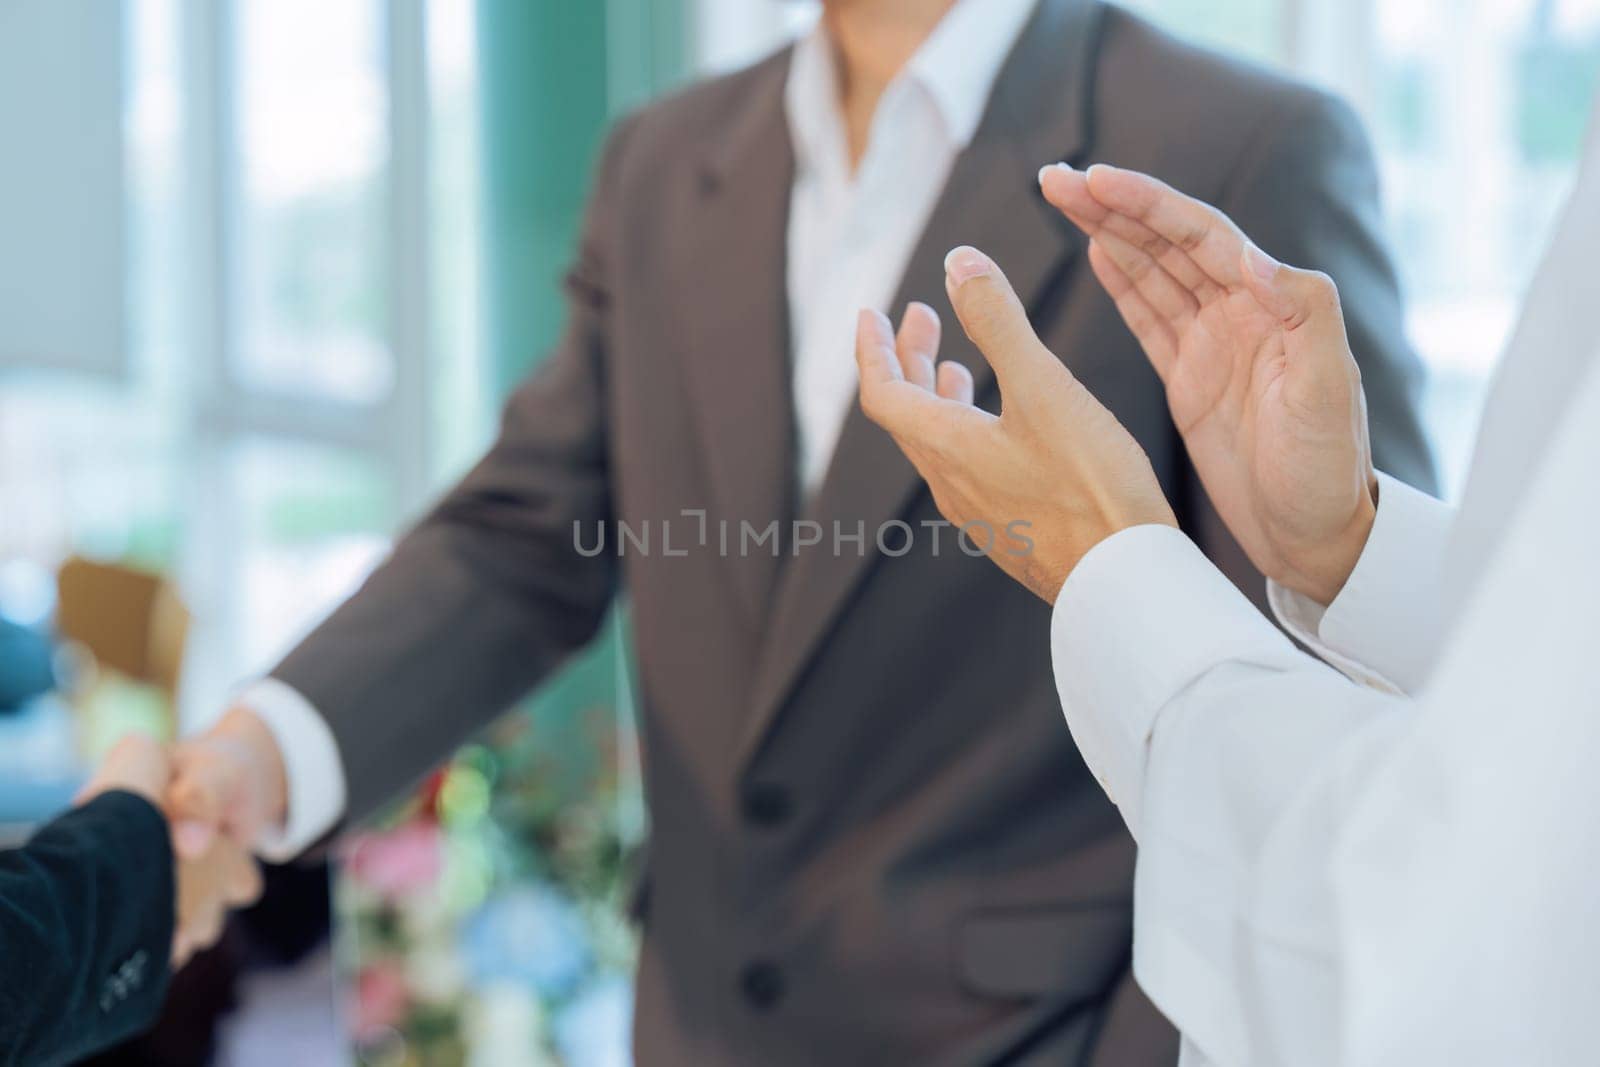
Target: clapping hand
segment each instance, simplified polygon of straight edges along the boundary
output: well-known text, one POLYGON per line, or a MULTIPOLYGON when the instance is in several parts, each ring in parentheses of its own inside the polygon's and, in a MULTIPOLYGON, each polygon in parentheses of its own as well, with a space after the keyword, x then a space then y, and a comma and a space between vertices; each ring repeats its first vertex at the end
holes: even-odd
POLYGON ((940 511, 954 524, 984 523, 991 531, 1025 529, 1026 551, 995 547, 989 558, 1041 598, 1053 602, 1074 567, 1096 544, 1131 525, 1177 524, 1146 454, 1121 424, 1042 343, 1029 324, 1025 310, 998 265, 977 249, 959 248, 947 259, 947 290, 966 332, 994 369, 1004 404, 998 417, 975 407, 971 374, 961 364, 937 361, 941 323, 930 307, 912 304, 896 336, 886 318, 875 311, 861 313, 857 350, 863 411, 891 434, 928 483, 940 511))
POLYGON ((1165 385, 1169 407, 1196 469, 1218 511, 1258 569, 1276 581, 1325 604, 1338 595, 1365 545, 1376 513, 1376 488, 1360 373, 1347 341, 1337 288, 1328 277, 1279 264, 1253 244, 1224 214, 1143 174, 1100 165, 1082 173, 1062 163, 1040 173, 1045 197, 1091 238, 1089 262, 1165 385))
MULTIPOLYGON (((261 893, 260 875, 252 857, 230 839, 218 836, 196 855, 178 860, 177 873, 178 894, 173 951, 174 966, 181 966, 193 953, 214 943, 220 938, 228 910, 252 903, 261 893)), ((121 741, 104 760, 78 797, 80 805, 108 791, 125 791, 138 795, 163 808, 175 768, 167 748, 147 738, 132 736, 121 741)))

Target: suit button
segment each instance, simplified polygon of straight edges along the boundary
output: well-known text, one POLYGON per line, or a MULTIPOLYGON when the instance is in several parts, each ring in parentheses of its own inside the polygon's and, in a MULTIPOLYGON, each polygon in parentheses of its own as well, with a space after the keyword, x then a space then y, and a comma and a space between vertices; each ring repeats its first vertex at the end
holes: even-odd
POLYGON ((755 961, 745 966, 740 976, 740 988, 747 1002, 754 1008, 761 1011, 771 1010, 782 1000, 786 990, 786 984, 781 970, 771 961, 755 961))
POLYGON ((753 783, 744 790, 742 805, 745 818, 754 825, 765 828, 776 828, 789 820, 793 812, 793 804, 790 792, 784 787, 771 783, 753 783))

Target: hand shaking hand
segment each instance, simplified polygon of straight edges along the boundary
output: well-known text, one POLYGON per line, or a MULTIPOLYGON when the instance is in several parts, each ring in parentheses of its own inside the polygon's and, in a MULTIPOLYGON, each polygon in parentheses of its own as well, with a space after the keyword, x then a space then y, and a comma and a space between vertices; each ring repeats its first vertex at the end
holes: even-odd
POLYGON ((1145 175, 1101 165, 1082 173, 1061 163, 1040 172, 1046 198, 1091 238, 1089 262, 1166 386, 1169 408, 1203 483, 1220 514, 1258 569, 1280 583, 1327 605, 1343 587, 1369 536, 1376 510, 1376 487, 1360 373, 1348 344, 1337 289, 1326 276, 1281 265, 1255 246, 1224 214, 1145 175))
POLYGON ((1072 570, 1092 547, 1121 529, 1144 524, 1177 524, 1146 455, 1128 432, 1038 339, 1016 294, 997 265, 977 249, 960 248, 947 261, 947 290, 966 332, 994 368, 1004 403, 999 417, 975 407, 971 374, 959 363, 937 363, 941 327, 936 313, 921 303, 909 307, 897 337, 885 316, 867 310, 860 317, 857 346, 863 410, 892 436, 926 480, 943 515, 956 525, 984 522, 994 531, 1022 522, 1033 548, 1025 553, 992 551, 989 558, 1041 598, 1052 603, 1072 570))
MULTIPOLYGON (((231 840, 219 836, 192 855, 179 858, 177 872, 178 895, 173 950, 173 966, 180 966, 195 952, 213 944, 220 938, 227 912, 255 901, 261 893, 260 873, 248 851, 231 840)), ((174 759, 165 747, 146 737, 128 737, 114 747, 77 798, 80 805, 108 791, 126 791, 143 797, 163 809, 173 779, 174 759)))
POLYGON ((194 857, 204 853, 218 836, 225 837, 243 849, 254 849, 264 828, 282 821, 287 807, 286 774, 273 736, 253 713, 235 708, 204 734, 183 740, 173 750, 174 771, 164 804, 174 822, 174 842, 180 856, 194 857))

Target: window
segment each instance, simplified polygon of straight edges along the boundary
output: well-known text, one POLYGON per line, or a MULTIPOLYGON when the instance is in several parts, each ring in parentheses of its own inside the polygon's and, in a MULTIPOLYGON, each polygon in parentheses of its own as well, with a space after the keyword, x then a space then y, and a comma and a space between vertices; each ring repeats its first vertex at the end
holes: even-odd
POLYGON ((376 0, 354 0, 332 5, 313 0, 237 4, 229 46, 237 87, 230 212, 235 226, 234 279, 237 320, 229 371, 243 389, 364 405, 380 404, 392 394, 396 369, 387 333, 386 289, 383 274, 387 245, 386 188, 391 148, 386 121, 388 96, 383 8, 376 0))
POLYGON ((4 234, 6 255, 0 257, 0 368, 49 366, 110 375, 125 371, 126 340, 122 254, 124 238, 121 114, 121 22, 93 0, 11 0, 0 6, 0 124, 9 147, 0 174, 0 234, 4 234))
MULTIPOLYGON (((185 687, 186 719, 214 716, 239 678, 264 667, 371 568, 397 524, 466 461, 492 429, 477 312, 477 114, 472 0, 120 0, 120 19, 99 19, 115 42, 109 123, 115 135, 120 250, 115 288, 126 307, 126 367, 118 377, 65 376, 57 366, 7 376, 0 390, 0 497, 27 505, 0 508, 0 561, 17 561, 46 575, 70 551, 128 560, 175 573, 197 618, 185 687)), ((57 191, 28 202, 76 205, 83 199, 57 191)), ((4 5, 7 20, 34 5, 4 5)))

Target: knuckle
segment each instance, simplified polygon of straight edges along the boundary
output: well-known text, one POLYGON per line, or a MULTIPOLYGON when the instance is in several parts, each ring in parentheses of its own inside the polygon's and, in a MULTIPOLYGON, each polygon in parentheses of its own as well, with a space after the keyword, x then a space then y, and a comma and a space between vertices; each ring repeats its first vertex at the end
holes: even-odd
POLYGON ((1338 288, 1333 279, 1324 272, 1314 271, 1311 275, 1311 288, 1315 300, 1320 307, 1326 310, 1338 311, 1340 305, 1340 296, 1338 288))
POLYGON ((1181 227, 1177 237, 1176 244, 1186 252, 1196 252, 1204 243, 1208 234, 1208 229, 1204 225, 1196 223, 1188 223, 1181 227))

